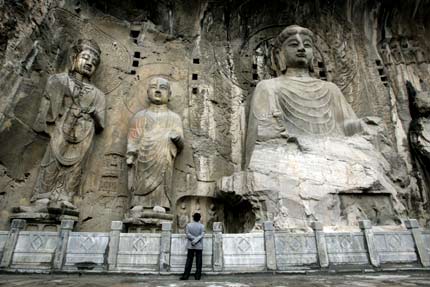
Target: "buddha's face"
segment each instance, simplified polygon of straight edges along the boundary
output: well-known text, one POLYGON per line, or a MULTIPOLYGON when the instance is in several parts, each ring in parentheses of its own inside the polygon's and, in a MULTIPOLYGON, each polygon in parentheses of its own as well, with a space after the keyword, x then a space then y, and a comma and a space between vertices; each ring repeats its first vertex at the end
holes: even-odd
POLYGON ((283 42, 282 47, 282 51, 284 58, 285 56, 285 61, 286 67, 295 67, 299 68, 299 67, 303 68, 308 67, 311 65, 313 57, 313 42, 311 37, 304 34, 297 33, 290 36, 283 42))
POLYGON ((95 52, 89 49, 83 49, 76 57, 74 63, 74 71, 87 77, 91 77, 95 71, 99 62, 99 55, 95 53, 95 52))
POLYGON ((171 93, 170 85, 168 81, 162 78, 155 78, 150 81, 148 88, 148 95, 149 101, 153 104, 160 105, 167 104, 169 100, 171 93))

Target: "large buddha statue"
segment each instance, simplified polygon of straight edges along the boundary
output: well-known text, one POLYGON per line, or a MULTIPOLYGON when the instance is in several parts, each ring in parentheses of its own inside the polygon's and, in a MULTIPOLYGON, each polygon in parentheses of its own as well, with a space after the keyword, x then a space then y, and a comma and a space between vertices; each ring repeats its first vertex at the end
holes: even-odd
POLYGON ((182 122, 179 116, 168 108, 167 104, 171 96, 171 89, 169 81, 160 77, 155 77, 150 80, 147 93, 149 102, 149 106, 135 114, 130 122, 127 147, 127 163, 129 167, 129 189, 132 193, 130 216, 125 222, 135 224, 158 224, 159 219, 171 220, 174 216, 168 213, 172 208, 171 191, 173 167, 177 155, 183 148, 183 135, 182 122))
POLYGON ((252 148, 256 141, 266 141, 271 139, 296 137, 302 135, 333 136, 349 136, 361 131, 361 124, 351 107, 346 101, 340 89, 333 83, 320 80, 310 76, 310 69, 313 58, 313 33, 308 29, 294 25, 286 28, 275 40, 272 60, 277 70, 280 74, 277 78, 260 81, 253 94, 249 118, 247 138, 248 155, 252 152, 252 148))
POLYGON ((355 225, 359 219, 370 219, 376 224, 392 224, 404 210, 403 206, 398 199, 396 186, 388 176, 391 168, 390 164, 374 146, 378 139, 381 129, 378 118, 358 119, 339 88, 333 83, 314 78, 310 74, 313 57, 314 37, 310 30, 293 24, 284 29, 275 40, 271 59, 278 73, 277 77, 259 82, 254 91, 250 106, 246 145, 246 166, 244 171, 222 179, 219 185, 221 191, 227 194, 233 192, 252 202, 258 220, 273 220, 276 228, 304 227, 317 220, 326 225, 355 225))

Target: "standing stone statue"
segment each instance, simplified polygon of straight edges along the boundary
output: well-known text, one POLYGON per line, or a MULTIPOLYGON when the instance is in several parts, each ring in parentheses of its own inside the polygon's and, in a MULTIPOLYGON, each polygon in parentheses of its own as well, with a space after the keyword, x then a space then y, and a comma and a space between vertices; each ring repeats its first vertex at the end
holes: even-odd
POLYGON ((424 210, 430 208, 430 128, 430 93, 428 90, 418 91, 415 89, 411 82, 407 81, 406 85, 407 87, 410 103, 412 121, 411 121, 409 129, 409 139, 416 172, 421 180, 421 185, 420 192, 412 195, 412 200, 414 205, 418 205, 418 210, 422 212, 421 216, 425 216, 429 222, 430 218, 424 210))
POLYGON ((161 215, 171 210, 172 205, 171 198, 171 191, 173 168, 176 156, 183 149, 183 135, 182 122, 179 116, 168 108, 167 105, 171 96, 171 89, 169 81, 163 78, 157 77, 150 80, 147 92, 149 101, 149 107, 140 111, 134 115, 130 123, 128 136, 127 153, 127 163, 129 166, 129 189, 132 195, 130 216, 133 223, 152 223, 157 224, 156 218, 165 219, 171 219, 169 214, 161 215), (151 218, 155 220, 151 222, 151 218))
POLYGON ((95 133, 102 130, 105 124, 105 94, 90 83, 90 79, 100 62, 101 51, 97 43, 91 40, 80 40, 73 46, 72 67, 69 73, 63 73, 52 75, 48 80, 37 120, 35 129, 48 131, 51 136, 50 142, 43 159, 31 201, 38 205, 53 207, 65 207, 71 209, 77 209, 73 204, 73 198, 79 191, 86 161, 90 153, 95 133))

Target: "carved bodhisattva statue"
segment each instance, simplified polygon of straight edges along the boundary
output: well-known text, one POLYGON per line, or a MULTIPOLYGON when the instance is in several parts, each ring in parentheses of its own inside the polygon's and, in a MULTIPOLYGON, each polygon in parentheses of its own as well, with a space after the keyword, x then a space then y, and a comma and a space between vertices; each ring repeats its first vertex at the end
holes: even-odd
POLYGON ((358 118, 338 87, 333 83, 314 78, 310 72, 313 59, 314 37, 310 30, 293 24, 286 28, 275 39, 272 55, 272 60, 279 77, 259 82, 254 91, 250 107, 246 148, 246 171, 222 179, 220 186, 221 191, 234 192, 245 197, 260 198, 260 214, 256 214, 259 220, 274 220, 275 227, 282 229, 298 226, 310 226, 310 222, 317 220, 327 225, 355 225, 359 219, 370 219, 376 221, 380 218, 388 219, 384 222, 374 222, 383 224, 391 223, 390 216, 402 211, 403 207, 397 200, 395 187, 385 175, 391 167, 378 150, 372 145, 378 120, 374 118, 366 122, 358 118), (367 126, 370 121, 375 127, 367 126))
POLYGON ((150 80, 147 92, 149 102, 149 106, 135 114, 130 122, 127 149, 127 163, 129 167, 129 189, 132 193, 130 216, 125 223, 157 225, 163 220, 170 220, 174 217, 169 212, 172 206, 171 197, 171 191, 173 167, 176 156, 183 149, 183 135, 182 122, 179 116, 168 108, 167 104, 171 96, 171 89, 169 81, 163 78, 157 77, 150 80))
POLYGON ((50 136, 50 141, 42 161, 31 201, 34 206, 27 208, 21 206, 21 212, 29 211, 48 212, 46 208, 53 208, 77 211, 73 201, 80 188, 85 164, 90 152, 95 133, 103 129, 105 121, 105 94, 89 82, 99 63, 101 51, 97 43, 91 40, 78 40, 72 49, 72 67, 68 73, 61 73, 50 76, 47 82, 35 126, 35 130, 47 132, 50 136))
POLYGON ((62 73, 51 76, 48 80, 45 91, 45 96, 42 100, 38 121, 52 126, 51 139, 42 162, 40 171, 32 199, 36 204, 45 203, 50 205, 61 204, 74 210, 73 199, 80 187, 84 167, 91 148, 95 132, 103 130, 105 121, 105 94, 89 82, 100 61, 100 49, 96 42, 89 40, 79 40, 73 49, 73 66, 70 73, 62 73))

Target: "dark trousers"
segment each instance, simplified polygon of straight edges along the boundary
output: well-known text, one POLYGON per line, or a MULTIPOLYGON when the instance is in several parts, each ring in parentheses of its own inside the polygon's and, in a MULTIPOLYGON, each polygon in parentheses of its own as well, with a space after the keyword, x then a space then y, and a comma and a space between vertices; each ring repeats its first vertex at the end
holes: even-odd
POLYGON ((194 255, 196 256, 196 271, 195 276, 196 280, 201 278, 202 264, 202 250, 192 249, 188 249, 187 258, 184 273, 182 277, 187 278, 189 277, 192 267, 194 255))

